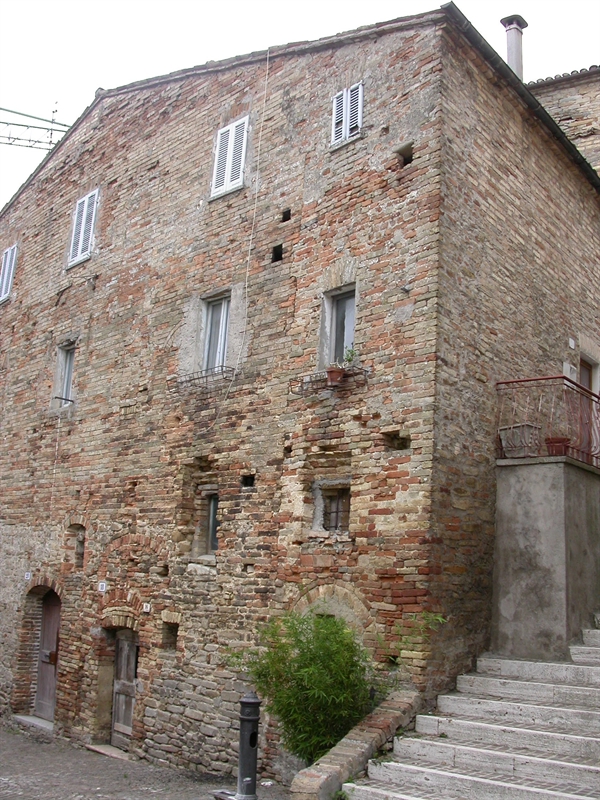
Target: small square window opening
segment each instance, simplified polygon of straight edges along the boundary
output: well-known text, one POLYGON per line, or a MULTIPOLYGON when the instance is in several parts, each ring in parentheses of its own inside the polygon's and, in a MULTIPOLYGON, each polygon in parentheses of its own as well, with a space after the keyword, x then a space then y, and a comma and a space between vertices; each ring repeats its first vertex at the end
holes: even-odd
POLYGON ((281 217, 281 222, 286 222, 291 220, 291 209, 288 208, 283 211, 281 217))
POLYGON ((323 505, 323 528, 328 531, 347 531, 349 526, 350 500, 350 491, 348 487, 328 489, 322 489, 323 505))
POLYGON ((283 244, 279 244, 272 248, 272 257, 271 261, 274 263, 283 260, 283 244))
POLYGON ((178 623, 171 623, 163 622, 162 627, 162 645, 163 649, 173 650, 177 650, 177 643, 179 627, 178 623))
POLYGON ((241 476, 241 483, 242 487, 247 488, 255 486, 255 474, 247 474, 241 476))

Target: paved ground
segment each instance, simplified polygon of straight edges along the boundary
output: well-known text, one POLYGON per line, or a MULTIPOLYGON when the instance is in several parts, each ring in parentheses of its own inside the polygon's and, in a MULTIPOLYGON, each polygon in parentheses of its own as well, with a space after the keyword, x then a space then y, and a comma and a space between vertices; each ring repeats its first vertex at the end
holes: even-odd
MULTIPOLYGON (((214 800, 212 792, 225 789, 235 791, 235 784, 212 778, 201 778, 193 773, 157 767, 142 761, 123 761, 92 752, 64 741, 26 732, 11 726, 0 724, 0 798, 20 798, 24 800, 151 800, 155 797, 164 800, 214 800)), ((290 800, 289 790, 275 784, 266 787, 259 782, 257 793, 259 800, 290 800)))

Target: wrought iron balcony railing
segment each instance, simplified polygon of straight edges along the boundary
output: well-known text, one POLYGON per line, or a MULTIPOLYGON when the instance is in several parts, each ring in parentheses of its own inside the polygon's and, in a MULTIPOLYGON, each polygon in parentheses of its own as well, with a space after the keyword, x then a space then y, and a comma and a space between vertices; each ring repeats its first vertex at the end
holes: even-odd
POLYGON ((504 458, 522 458, 540 456, 566 456, 600 468, 600 396, 564 376, 552 376, 539 378, 499 382, 497 388, 499 396, 498 413, 498 455, 504 458))

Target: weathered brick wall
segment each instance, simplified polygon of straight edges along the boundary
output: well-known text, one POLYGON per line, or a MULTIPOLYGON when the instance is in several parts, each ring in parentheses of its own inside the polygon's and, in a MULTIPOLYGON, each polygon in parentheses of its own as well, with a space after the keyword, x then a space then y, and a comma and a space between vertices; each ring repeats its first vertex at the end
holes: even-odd
POLYGON ((431 588, 439 607, 452 618, 433 639, 436 650, 430 669, 442 673, 467 667, 473 655, 489 645, 494 536, 496 381, 563 374, 563 361, 578 366, 579 352, 570 348, 569 338, 578 346, 582 335, 600 345, 600 198, 570 159, 512 92, 450 30, 444 38, 443 127, 443 199, 441 223, 438 332, 432 534, 436 543, 431 560, 440 568, 431 588))
POLYGON ((593 67, 578 73, 527 85, 528 87, 554 118, 596 171, 600 172, 600 67, 593 67))
MULTIPOLYGON (((85 739, 106 739, 115 628, 133 627, 140 641, 134 744, 149 757, 226 773, 234 769, 238 699, 245 685, 226 665, 224 648, 254 641, 256 626, 271 613, 321 600, 364 628, 366 641, 374 647, 392 632, 397 614, 418 612, 427 596, 427 553, 423 542, 429 523, 432 443, 436 273, 440 178, 438 14, 384 35, 352 38, 331 48, 307 48, 295 57, 271 55, 264 108, 266 58, 260 57, 130 91, 105 94, 2 216, 1 247, 19 243, 12 299, 0 307, 2 386, 2 543, 12 553, 1 591, 9 609, 1 622, 8 644, 1 656, 7 695, 11 690, 16 642, 28 589, 24 574, 57 582, 63 604, 56 719, 59 728, 85 739), (248 297, 248 313, 231 320, 242 350, 240 374, 232 381, 171 392, 166 378, 184 377, 194 362, 196 308, 207 292, 229 288, 237 298, 248 297), (320 388, 310 395, 290 395, 290 380, 312 375, 318 366, 323 292, 348 283, 357 284, 356 350, 368 377, 338 391, 320 388), (250 117, 246 188, 208 203, 216 129, 247 113, 250 117), (352 482, 351 524, 347 536, 312 531, 313 482, 342 477, 352 482), (342 147, 330 150, 331 96, 359 79, 365 84, 364 136, 342 147), (88 261, 65 271, 74 201, 98 186, 100 193, 94 256, 88 261), (218 557, 191 557, 197 511, 194 485, 218 485, 220 526, 218 557), (59 412, 49 410, 58 344, 77 338, 73 408, 59 412), (83 569, 76 565, 73 526, 86 528, 83 569), (163 621, 179 624, 177 650, 163 647, 163 621), (414 160, 403 169, 394 150, 413 141, 414 160), (394 450, 390 430, 411 438, 410 448, 394 450), (271 263, 272 247, 283 243, 283 261, 271 263), (244 474, 255 474, 254 487, 240 486, 244 474), (290 222, 280 222, 285 208, 292 209, 290 222)), ((425 663, 416 652, 409 668, 417 681, 425 663)), ((264 748, 265 765, 276 757, 271 743, 264 748)))

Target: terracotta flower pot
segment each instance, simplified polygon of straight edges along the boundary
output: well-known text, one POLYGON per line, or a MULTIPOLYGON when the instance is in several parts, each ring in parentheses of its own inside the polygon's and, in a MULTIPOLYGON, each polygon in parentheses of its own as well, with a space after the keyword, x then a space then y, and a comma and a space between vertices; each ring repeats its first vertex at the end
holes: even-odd
POLYGON ((570 437, 549 437, 545 439, 547 450, 549 456, 566 456, 568 447, 570 444, 570 437))
POLYGON ((342 367, 332 365, 326 368, 327 378, 327 384, 330 386, 335 386, 339 385, 342 381, 346 372, 344 368, 342 367))

